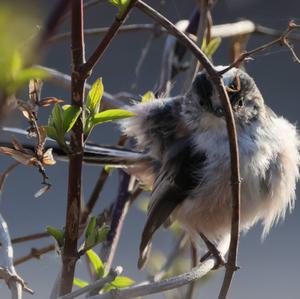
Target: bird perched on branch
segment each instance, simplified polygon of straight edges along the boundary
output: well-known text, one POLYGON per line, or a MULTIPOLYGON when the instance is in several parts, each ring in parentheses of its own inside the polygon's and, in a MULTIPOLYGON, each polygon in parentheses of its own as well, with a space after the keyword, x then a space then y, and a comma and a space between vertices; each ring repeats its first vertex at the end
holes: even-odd
MULTIPOLYGON (((203 258, 207 258, 212 254, 216 257, 218 263, 222 263, 230 242, 232 202, 231 183, 230 151, 224 111, 216 89, 206 72, 204 71, 197 75, 188 93, 182 97, 159 99, 149 102, 136 104, 126 108, 134 112, 135 116, 120 121, 121 128, 126 135, 135 139, 137 152, 116 148, 109 148, 93 145, 85 145, 84 161, 88 163, 117 165, 126 168, 129 173, 135 175, 143 184, 152 188, 151 200, 147 219, 142 235, 140 246, 139 269, 145 264, 149 253, 153 236, 159 227, 178 219, 197 245, 202 239, 210 250, 203 258)), ((287 210, 291 211, 294 207, 296 183, 299 177, 300 157, 299 153, 300 145, 296 127, 282 117, 277 116, 264 102, 263 98, 253 79, 246 73, 239 69, 233 68, 223 74, 223 80, 230 98, 237 129, 241 178, 241 204, 240 225, 241 231, 246 231, 257 222, 261 222, 263 226, 263 237, 268 233, 272 225, 285 216, 287 210)), ((65 153, 54 146, 53 151, 57 157, 66 157, 65 153)), ((12 129, 15 133, 24 132, 17 129, 12 129)), ((218 66, 217 70, 222 71, 224 67, 218 66)))
MULTIPOLYGON (((121 126, 125 134, 136 139, 138 149, 147 153, 154 161, 133 167, 132 172, 146 184, 153 186, 149 210, 140 245, 139 269, 143 266, 147 258, 153 236, 159 227, 176 219, 182 224, 196 243, 201 236, 209 248, 215 247, 221 260, 228 250, 230 241, 232 201, 231 184, 230 152, 224 111, 216 89, 205 70, 197 75, 190 90, 185 96, 173 99, 159 99, 151 102, 137 104, 129 108, 136 116, 122 121, 121 126)), ((282 117, 277 116, 264 102, 263 98, 253 79, 242 70, 232 68, 222 76, 229 95, 236 123, 240 158, 241 184, 241 230, 246 231, 257 222, 263 222, 263 237, 268 233, 272 225, 285 216, 286 211, 294 208, 296 183, 299 177, 299 139, 295 126, 282 117)), ((220 71, 224 68, 219 66, 220 71)))

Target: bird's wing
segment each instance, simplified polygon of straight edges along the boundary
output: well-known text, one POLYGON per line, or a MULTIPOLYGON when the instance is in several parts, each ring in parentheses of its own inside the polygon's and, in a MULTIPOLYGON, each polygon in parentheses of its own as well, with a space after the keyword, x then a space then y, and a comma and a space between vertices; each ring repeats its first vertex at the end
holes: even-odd
POLYGON ((149 209, 148 216, 142 235, 140 246, 140 255, 137 267, 142 268, 147 259, 150 249, 152 236, 155 232, 169 217, 174 210, 190 193, 193 189, 201 183, 201 169, 204 165, 206 160, 206 155, 202 152, 196 152, 193 148, 192 142, 188 139, 180 140, 173 145, 169 152, 168 157, 162 167, 156 179, 153 189, 149 209))

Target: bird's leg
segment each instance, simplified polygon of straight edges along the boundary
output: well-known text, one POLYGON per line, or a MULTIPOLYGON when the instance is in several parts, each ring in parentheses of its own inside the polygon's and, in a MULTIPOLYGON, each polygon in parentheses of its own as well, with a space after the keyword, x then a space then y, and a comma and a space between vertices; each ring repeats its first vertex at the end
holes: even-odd
POLYGON ((212 269, 217 269, 220 267, 225 265, 225 261, 223 257, 220 252, 213 243, 209 240, 207 238, 203 233, 199 232, 199 234, 202 239, 205 243, 209 251, 200 259, 200 262, 204 262, 206 260, 212 255, 216 258, 216 264, 214 268, 212 269))

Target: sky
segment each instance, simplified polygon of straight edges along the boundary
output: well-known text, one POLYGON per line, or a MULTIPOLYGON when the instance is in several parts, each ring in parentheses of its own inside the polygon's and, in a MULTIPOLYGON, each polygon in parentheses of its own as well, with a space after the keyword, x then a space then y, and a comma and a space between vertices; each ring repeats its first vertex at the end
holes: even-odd
MULTIPOLYGON (((299 299, 300 287, 299 281, 300 273, 300 239, 299 235, 300 221, 299 199, 292 214, 287 214, 286 219, 273 228, 263 243, 261 237, 262 228, 258 224, 246 234, 241 236, 238 264, 241 268, 236 274, 229 295, 230 299, 275 298, 299 299)), ((61 227, 64 223, 66 205, 67 167, 66 163, 58 162, 55 166, 48 169, 47 173, 53 186, 51 190, 39 199, 34 198, 34 194, 40 187, 41 178, 34 168, 19 167, 8 178, 0 205, 1 212, 8 224, 12 238, 45 230, 46 225, 61 227)), ((103 78, 105 90, 113 94, 126 91, 139 95, 153 89, 159 77, 162 49, 165 40, 163 36, 153 40, 137 79, 134 74, 137 62, 143 48, 150 37, 150 33, 128 33, 117 37, 92 73, 89 84, 99 77, 103 78), (132 89, 134 81, 138 87, 132 89)), ((300 65, 294 62, 289 50, 276 45, 275 47, 259 54, 246 65, 246 69, 255 80, 263 95, 266 103, 278 114, 283 116, 293 123, 298 124, 300 103, 299 99, 300 87, 299 81, 300 65)), ((265 26, 284 31, 291 18, 300 24, 300 3, 296 0, 284 1, 226 0, 218 3, 212 13, 215 24, 229 23, 242 19, 248 19, 265 26)), ((117 252, 113 265, 123 265, 126 274, 139 282, 147 276, 136 268, 139 240, 146 216, 133 206, 127 216, 117 252)), ((37 293, 32 297, 26 294, 24 298, 47 298, 59 269, 60 258, 53 252, 44 256, 39 260, 32 260, 16 268, 20 274, 37 293)), ((162 1, 154 0, 146 2, 155 7, 174 22, 188 18, 194 8, 195 0, 168 0, 162 1)), ((66 73, 70 73, 70 44, 68 39, 50 47, 40 63, 66 73)), ((85 15, 85 28, 109 26, 116 10, 107 3, 92 7, 85 15)), ((200 286, 198 298, 217 298, 223 277, 223 269, 200 286)), ((101 144, 116 144, 119 132, 116 125, 105 125, 95 130, 91 140, 101 144)), ((96 207, 96 213, 110 204, 116 197, 118 177, 116 172, 110 178, 96 207)), ((83 197, 87 199, 100 171, 97 167, 85 166, 83 180, 84 186, 83 197)), ((167 254, 174 245, 168 232, 160 231, 154 239, 154 247, 167 254)), ((52 242, 49 238, 14 246, 16 258, 27 254, 32 247, 42 247, 52 242)), ((44 84, 43 96, 55 96, 69 101, 69 92, 52 84, 44 84)), ((229 64, 229 41, 224 39, 214 58, 215 64, 229 64)), ((42 21, 57 1, 28 1, 35 7, 39 6, 38 13, 42 21)), ((152 23, 144 14, 135 10, 126 23, 152 23)), ((246 49, 251 49, 271 39, 260 35, 252 35, 246 49)), ((26 124, 18 114, 13 114, 5 123, 26 128, 26 124)), ((86 42, 86 56, 90 54, 99 41, 99 37, 87 37, 86 42)), ((88 280, 84 261, 79 261, 77 276, 88 280)), ((0 298, 10 298, 5 284, 0 283, 0 298)), ((0 156, 0 168, 4 169, 11 161, 0 156)), ((41 113, 40 122, 46 123, 49 110, 41 113)), ((66 21, 59 30, 63 32, 69 30, 69 25, 66 21)), ((178 85, 174 81, 173 95, 178 92, 178 85)), ((295 41, 295 49, 300 55, 300 46, 295 41)), ((146 297, 155 299, 162 298, 159 294, 146 297)), ((300 194, 298 185, 298 199, 300 194)))

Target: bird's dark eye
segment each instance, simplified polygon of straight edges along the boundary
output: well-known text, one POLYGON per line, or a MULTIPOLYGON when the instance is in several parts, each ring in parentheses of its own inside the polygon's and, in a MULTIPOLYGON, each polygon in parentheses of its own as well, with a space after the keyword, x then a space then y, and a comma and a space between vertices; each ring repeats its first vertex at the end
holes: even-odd
POLYGON ((204 106, 205 105, 203 101, 201 99, 200 104, 200 106, 204 106))

